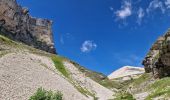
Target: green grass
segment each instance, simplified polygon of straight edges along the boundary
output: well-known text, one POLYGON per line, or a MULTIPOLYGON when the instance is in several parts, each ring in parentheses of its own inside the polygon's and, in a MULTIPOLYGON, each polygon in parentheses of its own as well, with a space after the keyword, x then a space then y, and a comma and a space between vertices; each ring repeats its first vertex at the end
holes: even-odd
POLYGON ((90 95, 90 96, 94 97, 94 94, 93 94, 86 89, 85 89, 79 85, 75 85, 77 84, 71 79, 67 70, 66 70, 64 65, 63 64, 63 58, 56 55, 53 55, 51 58, 53 61, 57 70, 63 74, 67 79, 68 77, 68 81, 72 84, 73 84, 74 87, 82 94, 86 96, 90 95))
POLYGON ((65 77, 69 78, 69 74, 67 70, 66 70, 64 65, 63 64, 63 59, 60 57, 56 55, 53 55, 51 58, 54 63, 57 70, 62 73, 65 77))
POLYGON ((164 78, 156 81, 156 82, 149 86, 149 87, 153 89, 158 88, 164 88, 168 86, 170 86, 170 78, 168 77, 166 78, 164 78))
POLYGON ((170 88, 166 88, 168 89, 158 89, 150 94, 145 100, 152 100, 154 98, 158 97, 163 96, 163 98, 170 97, 170 88))
MULTIPOLYGON (((42 50, 37 49, 27 45, 21 42, 16 42, 2 35, 0 35, 0 45, 5 45, 7 47, 11 48, 12 52, 15 50, 15 51, 18 50, 16 51, 21 50, 25 50, 23 49, 28 50, 28 52, 38 55, 43 56, 50 57, 51 55, 51 54, 42 50)), ((4 51, 8 51, 7 50, 3 48, 2 47, 2 51, 4 49, 4 51)), ((0 49, 1 51, 1 47, 0 49)))
POLYGON ((102 80, 98 81, 99 84, 109 89, 115 88, 118 89, 122 88, 122 85, 120 83, 107 79, 102 80))
POLYGON ((46 91, 46 90, 42 88, 38 88, 37 92, 32 96, 28 99, 31 100, 63 100, 63 94, 60 92, 59 91, 55 93, 51 91, 46 91))
POLYGON ((86 96, 86 97, 91 96, 95 99, 93 100, 97 100, 97 97, 95 97, 95 94, 91 93, 88 89, 84 88, 78 84, 74 82, 72 78, 71 78, 69 74, 65 68, 65 67, 62 62, 65 60, 69 61, 71 61, 66 58, 62 57, 61 57, 54 55, 53 54, 52 59, 57 69, 65 76, 66 76, 69 82, 82 94, 86 96))
POLYGON ((92 93, 86 89, 85 89, 79 85, 77 85, 79 86, 75 85, 75 88, 82 94, 86 96, 86 97, 91 96, 95 98, 95 94, 92 93))
POLYGON ((4 51, 0 51, 0 58, 9 53, 10 52, 4 51))
POLYGON ((120 91, 122 92, 117 93, 115 99, 113 100, 135 100, 132 94, 129 93, 124 91, 120 91))
MULTIPOLYGON (((0 45, 11 46, 17 45, 15 44, 17 43, 1 35, 0 36, 0 45)), ((5 48, 0 47, 0 57, 1 57, 9 53, 10 53, 10 51, 5 49, 5 48)))
POLYGON ((148 97, 147 96, 146 100, 151 100, 153 98, 162 96, 165 97, 170 97, 170 78, 168 77, 169 78, 165 78, 158 80, 149 86, 148 85, 148 89, 150 89, 152 91, 148 97))
POLYGON ((0 42, 3 43, 10 45, 13 45, 17 43, 13 41, 4 36, 0 35, 0 42))
POLYGON ((140 78, 135 79, 132 83, 133 86, 138 86, 143 83, 151 79, 151 78, 150 74, 144 73, 144 74, 139 77, 140 78))
POLYGON ((130 79, 132 80, 128 80, 121 82, 120 83, 120 88, 117 89, 126 90, 130 85, 131 84, 134 82, 134 79, 130 79))
POLYGON ((144 74, 139 77, 139 78, 131 80, 131 81, 124 85, 122 83, 123 87, 122 89, 130 89, 132 93, 139 93, 148 91, 148 88, 147 87, 151 84, 150 80, 152 79, 152 75, 149 73, 144 73, 144 74))
POLYGON ((89 96, 93 96, 91 97, 97 98, 94 96, 96 95, 92 93, 86 89, 82 87, 78 84, 75 83, 70 76, 68 72, 63 64, 63 60, 67 59, 56 55, 52 55, 51 58, 54 63, 57 70, 63 74, 74 87, 82 94, 88 97, 89 96))

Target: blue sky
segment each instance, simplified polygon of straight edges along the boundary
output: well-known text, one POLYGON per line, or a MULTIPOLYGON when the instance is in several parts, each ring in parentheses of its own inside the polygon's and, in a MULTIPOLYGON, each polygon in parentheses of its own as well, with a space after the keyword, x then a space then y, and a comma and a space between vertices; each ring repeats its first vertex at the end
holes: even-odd
POLYGON ((155 40, 166 32, 170 26, 170 0, 18 0, 19 4, 23 6, 28 7, 32 16, 50 19, 54 22, 53 26, 53 30, 56 48, 58 53, 63 56, 67 57, 75 61, 89 69, 96 71, 101 72, 107 75, 113 71, 121 67, 126 65, 137 66, 142 66, 141 63, 142 60, 155 40))

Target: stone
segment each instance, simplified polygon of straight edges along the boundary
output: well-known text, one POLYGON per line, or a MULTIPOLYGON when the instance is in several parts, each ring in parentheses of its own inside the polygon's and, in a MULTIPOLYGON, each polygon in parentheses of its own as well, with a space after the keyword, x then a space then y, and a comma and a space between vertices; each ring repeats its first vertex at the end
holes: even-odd
POLYGON ((154 43, 149 52, 143 61, 143 63, 142 63, 145 67, 145 72, 148 73, 153 73, 154 77, 156 78, 160 78, 168 76, 170 76, 170 30, 168 30, 165 35, 162 36, 154 43))
POLYGON ((54 45, 52 29, 52 21, 47 19, 35 18, 31 16, 30 16, 28 8, 22 7, 21 6, 17 4, 16 0, 0 0, 0 27, 1 35, 4 35, 14 40, 22 42, 30 46, 32 46, 38 49, 39 49, 52 53, 56 53, 56 51, 54 45))

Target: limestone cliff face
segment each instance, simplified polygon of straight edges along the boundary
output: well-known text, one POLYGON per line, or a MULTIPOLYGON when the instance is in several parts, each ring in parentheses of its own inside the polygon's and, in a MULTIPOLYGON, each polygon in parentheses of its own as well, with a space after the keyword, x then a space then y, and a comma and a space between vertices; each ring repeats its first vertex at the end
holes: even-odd
POLYGON ((52 27, 52 21, 45 19, 38 18, 34 18, 29 15, 29 10, 26 8, 24 8, 17 4, 16 0, 0 0, 0 24, 1 34, 2 34, 9 37, 14 40, 20 41, 36 48, 39 49, 52 53, 56 53, 55 51, 53 39, 51 27, 52 27))
POLYGON ((162 36, 154 43, 149 52, 145 58, 143 62, 143 64, 145 67, 145 71, 148 73, 152 72, 155 78, 161 78, 166 76, 170 76, 170 29, 166 34, 162 36))

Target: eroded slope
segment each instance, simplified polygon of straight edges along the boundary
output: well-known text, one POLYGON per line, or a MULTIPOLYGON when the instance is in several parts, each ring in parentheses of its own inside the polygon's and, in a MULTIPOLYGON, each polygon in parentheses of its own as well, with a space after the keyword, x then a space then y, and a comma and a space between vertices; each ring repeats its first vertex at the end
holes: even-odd
POLYGON ((23 43, 19 43, 12 41, 6 37, 0 36, 0 99, 5 100, 3 99, 22 100, 26 100, 34 93, 35 93, 38 88, 42 87, 48 90, 59 91, 63 92, 64 100, 90 100, 97 99, 102 100, 113 99, 112 94, 113 96, 114 92, 102 86, 88 77, 83 72, 79 71, 77 67, 72 63, 68 60, 62 57, 39 50, 30 47, 22 44, 23 43))

